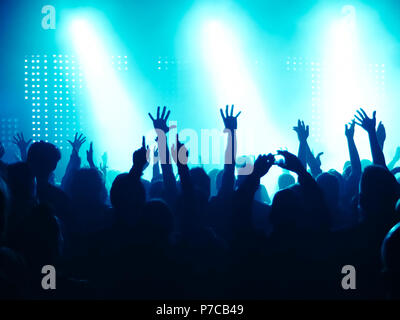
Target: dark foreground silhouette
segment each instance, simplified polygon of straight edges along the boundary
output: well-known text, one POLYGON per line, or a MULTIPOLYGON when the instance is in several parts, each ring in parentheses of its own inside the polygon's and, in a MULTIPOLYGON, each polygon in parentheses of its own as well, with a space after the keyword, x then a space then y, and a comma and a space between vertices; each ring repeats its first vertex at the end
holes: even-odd
MULTIPOLYGON (((240 111, 237 115, 227 106, 221 114, 227 138, 224 170, 214 170, 208 174, 200 167, 189 168, 187 164, 188 151, 176 136, 170 149, 166 136, 169 130, 167 123, 170 111, 158 107, 156 116, 149 114, 157 133, 158 149, 152 151, 156 161, 152 164, 153 178, 149 182, 141 178, 148 164, 149 151, 144 139, 141 147, 133 153, 132 169, 115 177, 109 189, 105 182, 108 174, 106 154, 99 168, 94 164, 92 143, 86 154, 88 166, 82 167, 79 152, 86 139, 82 134, 75 136, 67 169, 60 185, 54 182, 54 172, 61 157, 60 151, 51 143, 26 141, 21 133, 14 140, 20 151, 21 161, 13 164, 0 163, 0 297, 10 299, 122 299, 363 299, 400 298, 400 225, 396 225, 399 212, 399 185, 394 175, 400 171, 395 165, 400 157, 399 148, 394 159, 386 166, 383 148, 386 132, 381 122, 376 129, 376 112, 370 119, 361 108, 352 122, 345 126, 350 161, 346 163, 343 173, 332 170, 324 172, 321 168, 321 153, 314 156, 308 143, 309 127, 299 120, 294 128, 299 140, 298 157, 287 151, 277 151, 282 161, 272 154, 258 156, 249 175, 236 175, 244 169, 236 164, 236 132, 240 111), (355 125, 365 130, 369 138, 373 162, 363 170, 354 139, 355 125), (283 169, 278 181, 279 189, 270 203, 269 196, 259 180, 275 165, 283 169), (56 290, 45 290, 42 286, 47 271, 41 268, 48 265, 56 267, 56 290), (177 167, 179 178, 174 177, 173 165, 177 167)), ((4 147, 0 144, 0 159, 4 154, 4 147)))

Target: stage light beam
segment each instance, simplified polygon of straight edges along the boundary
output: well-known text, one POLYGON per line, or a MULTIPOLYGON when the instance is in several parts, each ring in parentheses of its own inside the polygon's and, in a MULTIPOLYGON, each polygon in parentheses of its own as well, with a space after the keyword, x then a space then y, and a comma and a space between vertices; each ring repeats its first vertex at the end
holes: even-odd
POLYGON ((111 167, 120 170, 128 170, 131 165, 131 156, 132 150, 130 146, 136 141, 139 146, 140 135, 135 136, 134 132, 141 132, 137 120, 134 127, 131 123, 136 119, 132 97, 129 95, 111 62, 111 54, 107 49, 107 44, 103 42, 99 29, 89 21, 84 18, 74 18, 70 24, 70 33, 74 47, 83 70, 90 99, 91 107, 91 111, 94 118, 92 122, 96 124, 97 139, 95 141, 97 149, 107 151, 109 155, 109 162, 111 167))
MULTIPOLYGON (((330 155, 326 164, 339 170, 338 163, 344 163, 348 158, 348 153, 337 153, 337 144, 346 145, 344 133, 344 124, 349 122, 354 118, 354 114, 357 108, 363 107, 372 112, 372 108, 376 108, 378 104, 371 81, 371 76, 367 71, 367 67, 368 63, 364 48, 360 40, 359 29, 357 23, 356 9, 352 6, 344 6, 342 9, 342 16, 331 24, 330 28, 325 36, 325 48, 323 88, 324 130, 324 140, 327 148, 326 153, 330 155)), ((359 151, 362 157, 368 156, 369 150, 369 143, 365 136, 361 130, 356 130, 359 151)))
POLYGON ((239 154, 246 154, 265 153, 269 150, 273 150, 278 147, 273 142, 279 140, 277 137, 277 132, 267 116, 268 110, 265 99, 263 99, 255 82, 251 74, 246 53, 243 49, 239 36, 235 34, 231 26, 225 25, 222 21, 216 20, 206 20, 203 25, 201 30, 202 52, 204 64, 209 75, 212 85, 211 87, 215 94, 217 104, 220 108, 228 104, 233 104, 244 112, 245 116, 240 119, 240 129, 247 134, 238 136, 238 150, 239 154), (274 139, 263 139, 262 136, 274 137, 274 139), (264 130, 261 137, 260 130, 264 130))

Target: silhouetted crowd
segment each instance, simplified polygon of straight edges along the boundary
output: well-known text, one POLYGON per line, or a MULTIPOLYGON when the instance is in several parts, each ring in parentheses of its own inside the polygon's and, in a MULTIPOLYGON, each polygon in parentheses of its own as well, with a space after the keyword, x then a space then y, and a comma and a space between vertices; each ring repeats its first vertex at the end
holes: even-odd
MULTIPOLYGON (((150 151, 143 137, 142 146, 133 153, 133 164, 130 172, 119 174, 108 187, 109 174, 105 155, 102 165, 95 166, 92 143, 86 154, 88 165, 82 163, 79 152, 86 138, 77 134, 71 144, 72 152, 61 183, 55 183, 54 171, 62 155, 55 145, 43 141, 31 143, 20 133, 13 140, 20 150, 21 162, 9 164, 0 161, 0 297, 4 299, 387 299, 400 298, 400 263, 399 184, 395 176, 400 170, 395 164, 400 158, 400 147, 391 163, 386 164, 383 149, 386 133, 383 123, 376 124, 376 111, 370 118, 363 109, 358 110, 354 120, 345 126, 350 160, 344 166, 342 174, 335 170, 321 171, 321 154, 314 156, 308 144, 309 128, 300 119, 294 129, 300 142, 297 156, 287 151, 258 156, 253 163, 246 163, 247 174, 242 174, 244 168, 236 162, 236 132, 239 113, 234 116, 233 107, 220 110, 227 138, 224 169, 207 172, 201 167, 188 168, 188 149, 175 137, 171 149, 167 138, 169 111, 158 107, 156 115, 148 114, 156 130, 158 149, 150 151), (370 142, 372 162, 360 161, 354 137, 355 125, 365 130, 370 142), (278 181, 279 189, 271 201, 260 181, 273 165, 283 168, 278 181), (53 266, 56 273, 56 289, 46 288, 44 266, 53 266), (152 164, 153 175, 150 182, 141 177, 148 166, 150 152, 155 160, 152 164), (177 166, 178 178, 174 173, 173 166, 177 166)), ((5 155, 4 146, 0 143, 0 159, 5 155)))

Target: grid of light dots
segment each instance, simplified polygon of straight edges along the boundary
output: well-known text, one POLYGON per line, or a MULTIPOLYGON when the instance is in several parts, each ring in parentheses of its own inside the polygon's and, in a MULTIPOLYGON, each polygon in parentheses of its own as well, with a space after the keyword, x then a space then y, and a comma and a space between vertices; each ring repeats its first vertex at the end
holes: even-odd
POLYGON ((171 105, 176 103, 177 91, 176 85, 177 81, 177 73, 179 69, 180 73, 183 69, 184 71, 190 62, 176 59, 172 57, 164 56, 159 56, 156 61, 155 67, 157 71, 161 77, 156 87, 159 93, 163 94, 161 98, 165 103, 167 105, 171 105))
POLYGON ((81 132, 83 123, 82 110, 79 99, 83 86, 83 75, 80 67, 73 56, 58 54, 51 55, 33 55, 25 56, 24 73, 25 100, 28 102, 32 111, 32 138, 34 142, 42 140, 56 144, 61 149, 64 147, 69 148, 68 139, 71 139, 75 132, 81 132))
POLYGON ((385 64, 381 63, 380 64, 376 63, 374 64, 369 64, 368 66, 368 70, 371 75, 373 75, 374 81, 374 93, 376 100, 380 102, 378 103, 383 103, 386 97, 385 86, 385 64))
POLYGON ((321 129, 320 125, 321 121, 321 75, 323 65, 319 62, 315 61, 309 61, 308 59, 301 57, 288 57, 286 61, 286 70, 294 72, 305 72, 311 75, 311 97, 312 115, 311 126, 314 130, 311 130, 311 136, 316 140, 314 141, 319 142, 321 135, 321 129))
POLYGON ((1 124, 1 142, 2 142, 4 146, 8 146, 12 145, 12 140, 14 136, 18 133, 19 127, 19 119, 17 118, 2 118, 0 122, 1 124))
POLYGON ((128 58, 125 54, 125 56, 121 56, 119 55, 117 56, 112 56, 112 62, 111 62, 114 68, 119 71, 128 71, 128 58))

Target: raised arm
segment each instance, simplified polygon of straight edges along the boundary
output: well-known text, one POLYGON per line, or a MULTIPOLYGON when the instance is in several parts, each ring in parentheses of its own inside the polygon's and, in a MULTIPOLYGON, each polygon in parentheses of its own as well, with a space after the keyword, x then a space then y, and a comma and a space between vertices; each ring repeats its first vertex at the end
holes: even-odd
POLYGON ((298 125, 294 127, 293 128, 293 129, 297 134, 299 142, 298 158, 301 162, 304 168, 307 168, 307 152, 306 147, 307 143, 307 139, 309 135, 309 125, 305 126, 304 122, 299 119, 298 121, 298 125))
POLYGON ((349 153, 351 164, 351 176, 358 180, 360 179, 362 169, 359 155, 354 139, 355 125, 355 121, 353 120, 352 122, 347 125, 345 125, 345 135, 347 139, 349 153))
POLYGON ((316 157, 314 157, 314 155, 308 147, 307 158, 307 162, 311 170, 311 173, 314 178, 315 178, 320 174, 322 173, 321 164, 322 164, 321 160, 321 156, 325 153, 322 152, 318 153, 316 157))
POLYGON ((314 155, 311 151, 308 145, 308 143, 306 148, 307 154, 307 162, 310 168, 312 176, 315 178, 320 174, 322 173, 321 164, 321 157, 324 153, 322 152, 318 153, 316 157, 314 155))
POLYGON ((200 206, 199 199, 196 195, 195 189, 191 178, 189 169, 187 165, 188 159, 188 151, 184 145, 179 140, 178 134, 176 137, 176 145, 171 146, 171 153, 174 160, 177 165, 181 186, 181 194, 179 198, 176 212, 177 214, 178 227, 181 233, 190 237, 192 236, 191 230, 198 228, 200 225, 200 206))
POLYGON ((236 131, 237 129, 237 119, 241 112, 237 113, 235 116, 233 115, 234 109, 234 104, 231 108, 230 114, 228 113, 229 109, 227 104, 225 111, 225 115, 222 109, 220 109, 221 116, 225 127, 224 132, 227 133, 227 145, 225 153, 225 161, 221 187, 218 193, 219 196, 228 194, 232 192, 234 188, 235 177, 234 175, 236 159, 237 147, 236 131))
POLYGON ((298 119, 298 126, 293 128, 296 132, 298 136, 299 144, 299 148, 298 157, 302 164, 304 168, 307 168, 307 162, 310 168, 312 176, 315 177, 322 173, 321 166, 321 162, 320 158, 323 153, 320 153, 315 157, 311 151, 307 140, 309 136, 309 125, 305 126, 304 122, 298 119))
POLYGON ((299 159, 294 155, 286 151, 278 151, 278 154, 282 155, 286 161, 277 163, 281 168, 292 171, 298 175, 298 181, 302 189, 302 193, 308 210, 308 221, 309 225, 319 228, 328 229, 329 227, 329 218, 327 212, 328 212, 322 191, 314 179, 306 170, 299 159))
POLYGON ((377 137, 376 128, 376 111, 373 112, 372 118, 369 118, 364 110, 362 108, 357 111, 358 115, 356 113, 355 118, 357 119, 356 124, 360 126, 367 131, 369 138, 371 151, 374 164, 379 165, 386 167, 385 158, 377 137))
POLYGON ((397 168, 393 168, 391 171, 392 174, 395 175, 399 173, 400 173, 400 167, 395 167, 397 168))
POLYGON ((162 175, 160 171, 159 162, 159 157, 158 148, 156 147, 154 147, 153 154, 153 159, 154 159, 152 171, 153 175, 152 176, 152 182, 162 180, 162 175))
POLYGON ((149 116, 153 123, 154 128, 156 131, 157 136, 158 148, 159 160, 161 164, 164 186, 167 198, 166 201, 170 204, 175 200, 177 195, 177 191, 176 180, 174 175, 170 158, 169 149, 167 139, 167 134, 170 128, 168 127, 167 122, 171 111, 166 112, 167 110, 165 105, 160 116, 160 107, 157 107, 157 115, 155 119, 149 112, 149 116))
POLYGON ((136 150, 133 154, 133 165, 129 173, 130 176, 135 180, 140 181, 140 179, 143 173, 144 169, 148 166, 148 161, 149 149, 148 145, 146 148, 145 138, 143 135, 142 140, 142 145, 140 149, 136 150))
POLYGON ((91 142, 90 145, 89 149, 86 151, 87 159, 89 166, 91 169, 95 169, 97 168, 95 164, 94 165, 93 152, 93 142, 91 142))
POLYGON ((64 176, 63 176, 61 184, 61 188, 65 191, 67 191, 69 187, 71 178, 74 172, 75 172, 80 169, 81 162, 81 158, 79 157, 79 153, 81 146, 85 143, 86 139, 86 137, 81 134, 80 133, 79 137, 77 132, 74 137, 74 141, 68 140, 67 140, 70 144, 72 148, 71 156, 66 169, 64 176))
POLYGON ((391 170, 395 167, 396 163, 400 160, 400 147, 397 147, 396 150, 395 154, 392 160, 388 165, 388 169, 391 170))
POLYGON ((383 152, 384 143, 386 139, 386 130, 382 122, 383 121, 380 121, 377 128, 376 133, 379 145, 383 152))
POLYGON ((30 139, 27 141, 25 141, 23 133, 22 132, 13 137, 13 142, 18 148, 20 152, 20 157, 23 162, 25 162, 27 159, 27 150, 29 146, 32 141, 32 139, 30 139))
POLYGON ((187 165, 188 161, 188 151, 184 145, 179 140, 178 134, 176 137, 176 145, 172 145, 171 150, 172 156, 178 168, 178 172, 180 179, 181 183, 182 191, 185 196, 190 195, 190 197, 194 197, 194 188, 191 179, 189 169, 187 165))
POLYGON ((102 172, 104 181, 106 181, 107 177, 108 161, 108 156, 107 152, 104 152, 101 158, 102 158, 102 163, 101 161, 99 168, 100 166, 100 171, 102 172))
POLYGON ((255 194, 260 184, 260 179, 265 175, 266 175, 274 163, 275 161, 274 157, 271 153, 267 155, 259 155, 254 164, 254 167, 252 173, 245 177, 243 182, 235 193, 234 200, 234 222, 233 224, 237 232, 238 231, 251 231, 252 227, 251 216, 252 210, 252 206, 255 194))

